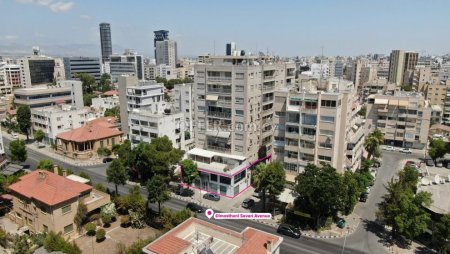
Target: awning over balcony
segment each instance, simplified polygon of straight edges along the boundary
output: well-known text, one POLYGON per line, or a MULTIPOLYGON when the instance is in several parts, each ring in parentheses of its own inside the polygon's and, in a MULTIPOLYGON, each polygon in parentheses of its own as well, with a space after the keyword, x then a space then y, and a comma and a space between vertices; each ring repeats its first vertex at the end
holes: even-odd
POLYGON ((398 104, 398 100, 389 100, 389 105, 397 106, 398 104))
POLYGON ((401 106, 405 106, 405 107, 409 105, 409 101, 401 100, 400 99, 398 105, 401 106))
POLYGON ((206 100, 211 101, 217 101, 219 96, 217 95, 207 95, 206 100))
POLYGON ((375 104, 380 104, 384 105, 388 104, 388 101, 390 100, 386 99, 375 99, 375 104))

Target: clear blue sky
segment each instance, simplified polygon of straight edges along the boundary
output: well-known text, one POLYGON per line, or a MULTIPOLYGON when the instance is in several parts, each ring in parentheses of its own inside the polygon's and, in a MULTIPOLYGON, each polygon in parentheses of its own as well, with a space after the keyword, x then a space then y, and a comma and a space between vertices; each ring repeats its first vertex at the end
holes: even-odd
POLYGON ((136 0, 121 1, 111 0, 0 0, 0 22, 3 26, 0 30, 0 54, 9 51, 29 50, 32 45, 39 45, 44 52, 78 55, 100 55, 98 28, 99 22, 110 22, 112 27, 113 51, 118 53, 125 48, 132 48, 147 56, 153 56, 153 31, 163 29, 170 30, 170 38, 178 42, 179 56, 195 56, 202 53, 213 53, 215 43, 216 54, 223 54, 226 41, 235 41, 239 47, 248 51, 269 51, 282 56, 319 55, 323 45, 325 55, 356 55, 370 53, 388 53, 392 49, 414 50, 428 54, 444 54, 450 52, 450 1, 381 0, 373 1, 356 0, 352 1, 310 0, 306 1, 264 0, 160 0, 156 1, 136 0))

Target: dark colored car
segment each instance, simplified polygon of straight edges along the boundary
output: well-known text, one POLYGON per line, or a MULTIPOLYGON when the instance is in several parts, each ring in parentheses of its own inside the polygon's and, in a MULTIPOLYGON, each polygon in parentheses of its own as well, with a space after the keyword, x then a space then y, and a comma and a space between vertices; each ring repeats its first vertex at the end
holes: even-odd
POLYGON ((254 206, 255 202, 253 199, 245 199, 242 204, 242 207, 245 208, 249 209, 250 208, 253 206, 254 206))
POLYGON ((300 238, 301 234, 299 229, 291 225, 287 224, 280 224, 277 230, 278 233, 284 235, 289 236, 295 238, 300 238))
POLYGON ((379 161, 374 161, 373 163, 373 167, 378 168, 382 165, 381 164, 379 161))
POLYGON ((194 195, 194 191, 192 189, 188 189, 181 186, 182 187, 178 187, 175 191, 175 194, 185 197, 190 197, 194 195))
POLYGON ((368 198, 368 193, 362 193, 360 196, 359 200, 361 201, 359 202, 366 202, 368 198))
POLYGON ((207 193, 203 195, 203 198, 206 199, 214 201, 218 201, 220 200, 220 196, 217 194, 211 193, 207 193))
POLYGON ((107 157, 108 158, 103 158, 103 163, 108 163, 113 161, 115 159, 111 158, 107 157))
POLYGON ((433 160, 430 159, 426 161, 426 165, 429 166, 434 166, 434 164, 433 160))
POLYGON ((194 203, 188 203, 186 206, 186 208, 194 212, 201 213, 203 212, 203 208, 201 206, 194 203))

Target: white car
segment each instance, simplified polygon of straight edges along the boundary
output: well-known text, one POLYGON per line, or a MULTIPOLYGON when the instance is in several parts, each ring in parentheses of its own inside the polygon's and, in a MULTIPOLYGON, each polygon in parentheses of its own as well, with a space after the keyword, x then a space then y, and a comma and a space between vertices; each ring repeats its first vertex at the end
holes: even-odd
POLYGON ((399 150, 401 151, 399 152, 410 154, 412 153, 411 149, 407 148, 403 148, 399 150))
POLYGON ((11 134, 13 139, 18 139, 19 138, 18 134, 14 133, 11 134))
POLYGON ((392 146, 386 146, 382 149, 384 150, 389 151, 395 151, 395 148, 392 146))

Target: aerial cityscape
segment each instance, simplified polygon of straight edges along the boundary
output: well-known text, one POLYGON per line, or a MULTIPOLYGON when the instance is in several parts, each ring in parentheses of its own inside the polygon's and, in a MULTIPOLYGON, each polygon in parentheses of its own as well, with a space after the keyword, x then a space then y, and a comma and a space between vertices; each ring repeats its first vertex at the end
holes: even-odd
POLYGON ((338 253, 450 253, 450 35, 441 32, 448 30, 450 2, 388 1, 244 1, 141 1, 0 0, 1 20, 5 25, 0 31, 0 254, 142 254, 204 254, 253 253, 257 254, 338 253))

